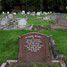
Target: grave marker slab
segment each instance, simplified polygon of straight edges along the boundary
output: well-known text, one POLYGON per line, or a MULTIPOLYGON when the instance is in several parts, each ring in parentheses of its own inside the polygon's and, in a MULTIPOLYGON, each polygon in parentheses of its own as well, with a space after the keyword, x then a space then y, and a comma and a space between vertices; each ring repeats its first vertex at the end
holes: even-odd
POLYGON ((66 18, 62 18, 58 17, 57 16, 56 21, 55 23, 51 23, 51 29, 56 30, 54 29, 59 30, 61 29, 62 30, 67 30, 67 19, 66 18))
POLYGON ((25 64, 44 64, 45 63, 50 65, 51 63, 51 56, 49 46, 50 46, 49 43, 49 39, 48 41, 49 37, 46 36, 38 33, 30 33, 25 35, 24 35, 20 37, 19 43, 20 47, 19 50, 19 54, 18 58, 20 58, 18 60, 19 62, 22 61, 24 65, 25 64))
POLYGON ((41 15, 41 12, 37 12, 36 15, 39 16, 41 15))
POLYGON ((25 18, 21 18, 23 19, 18 20, 18 28, 21 29, 22 29, 26 26, 27 22, 25 18))
POLYGON ((9 14, 9 11, 6 13, 9 14))
POLYGON ((13 19, 13 17, 14 19, 13 14, 9 14, 8 17, 9 19, 13 19))
POLYGON ((21 13, 23 16, 25 13, 24 9, 21 13))
POLYGON ((67 26, 67 19, 65 18, 57 18, 56 21, 56 25, 67 26))
POLYGON ((2 14, 5 14, 5 12, 2 12, 2 14))

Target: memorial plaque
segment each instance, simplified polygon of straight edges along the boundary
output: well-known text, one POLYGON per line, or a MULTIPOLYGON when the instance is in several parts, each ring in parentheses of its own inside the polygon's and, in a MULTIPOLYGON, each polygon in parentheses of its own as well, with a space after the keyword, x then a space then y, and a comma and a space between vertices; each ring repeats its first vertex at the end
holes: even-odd
POLYGON ((19 49, 19 53, 18 60, 19 62, 22 61, 22 63, 27 64, 45 64, 43 63, 50 64, 51 63, 51 59, 50 48, 49 41, 49 37, 46 36, 42 34, 36 33, 30 33, 25 35, 24 35, 20 37, 19 42, 20 48, 19 49))

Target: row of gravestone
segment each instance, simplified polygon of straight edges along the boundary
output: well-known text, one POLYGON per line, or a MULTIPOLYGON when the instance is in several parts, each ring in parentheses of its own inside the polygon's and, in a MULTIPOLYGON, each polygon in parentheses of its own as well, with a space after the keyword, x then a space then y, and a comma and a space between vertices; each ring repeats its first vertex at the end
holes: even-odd
POLYGON ((1 19, 0 24, 0 29, 5 30, 18 29, 24 29, 24 27, 25 27, 27 23, 26 18, 15 18, 13 14, 9 14, 7 15, 3 18, 1 19))
MULTIPOLYGON (((36 12, 27 12, 26 14, 25 11, 22 11, 21 13, 18 13, 22 15, 33 15, 33 16, 36 16, 37 15, 37 16, 42 16, 42 18, 43 20, 51 20, 52 19, 52 20, 55 20, 57 16, 58 17, 59 16, 59 17, 64 17, 64 14, 61 14, 61 13, 52 13, 52 12, 38 12, 36 13, 36 12), (43 16, 42 15, 43 15, 43 16)), ((17 15, 17 13, 15 12, 12 13, 13 15, 17 15)), ((6 15, 9 15, 10 13, 9 12, 6 13, 6 15)), ((3 11, 2 14, 5 14, 3 11)))
MULTIPOLYGON (((2 30, 12 30, 12 29, 25 29, 26 26, 28 26, 28 23, 27 23, 27 17, 26 18, 16 18, 13 16, 17 14, 8 14, 4 18, 1 19, 1 21, 0 21, 0 29, 2 29, 2 30)), ((56 20, 56 25, 62 24, 63 21, 63 26, 67 24, 67 19, 65 19, 63 20, 63 14, 60 14, 60 13, 55 13, 47 16, 48 16, 42 17, 42 20, 51 20, 52 19, 52 20, 56 20), (59 17, 59 18, 58 17, 59 17), (58 18, 58 19, 57 18, 58 18)), ((48 29, 41 26, 35 26, 36 29, 37 31, 39 29, 42 30, 42 29, 48 29), (41 27, 39 28, 39 27, 41 27), (41 28, 43 28, 41 29, 41 28)), ((34 29, 34 27, 33 26, 31 26, 28 28, 30 30, 34 29)), ((8 12, 9 13, 9 12, 8 12)), ((38 18, 38 17, 37 18, 38 18)), ((39 19, 40 19, 40 18, 39 19)), ((49 28, 48 28, 49 29, 49 28)))
MULTIPOLYGON (((51 12, 45 12, 39 11, 41 12, 34 12, 36 11, 32 12, 28 11, 29 12, 21 11, 21 14, 24 15, 24 14, 36 16, 35 15, 41 16, 39 15, 47 15, 53 13, 51 12)), ((16 15, 16 12, 13 12, 14 15, 16 15)), ((9 10, 7 13, 8 14, 10 14, 9 10)), ((5 14, 5 12, 2 12, 2 14, 5 14)))
MULTIPOLYGON (((23 11, 19 13, 22 15, 26 15, 39 16, 47 16, 42 18, 45 20, 54 19, 56 19, 57 16, 63 17, 65 15, 62 13, 63 14, 59 13, 55 13, 49 12, 45 12, 39 11, 41 12, 37 12, 33 11, 35 12, 29 12, 31 11, 27 12, 23 11)), ((5 14, 3 15, 8 14, 6 15, 10 14, 10 12, 4 13, 6 12, 2 12, 2 14, 5 14)), ((17 13, 16 12, 12 12, 13 15, 17 15, 17 13)))

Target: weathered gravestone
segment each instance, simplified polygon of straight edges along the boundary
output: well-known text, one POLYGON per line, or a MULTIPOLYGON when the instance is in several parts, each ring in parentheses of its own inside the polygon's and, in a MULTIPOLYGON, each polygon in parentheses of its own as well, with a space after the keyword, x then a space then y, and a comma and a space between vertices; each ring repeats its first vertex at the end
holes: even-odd
POLYGON ((51 66, 51 56, 52 58, 50 51, 49 39, 50 38, 46 36, 38 33, 31 33, 24 35, 20 37, 19 42, 20 48, 19 49, 19 53, 18 60, 19 64, 22 62, 23 67, 27 67, 24 65, 29 64, 49 64, 47 65, 51 66))
POLYGON ((56 19, 56 25, 63 26, 67 26, 67 19, 65 18, 60 18, 60 17, 56 19))
POLYGON ((12 20, 14 18, 13 14, 10 14, 7 16, 9 20, 12 20))
POLYGON ((51 27, 52 29, 56 29, 59 30, 59 29, 63 30, 67 30, 67 19, 65 18, 58 17, 57 16, 56 21, 55 23, 51 23, 51 27))
POLYGON ((2 12, 2 14, 5 14, 5 12, 2 12))
POLYGON ((41 12, 37 12, 36 15, 39 16, 41 15, 41 12))
POLYGON ((23 19, 18 20, 18 29, 24 29, 24 28, 27 24, 27 22, 25 18, 21 18, 23 19))

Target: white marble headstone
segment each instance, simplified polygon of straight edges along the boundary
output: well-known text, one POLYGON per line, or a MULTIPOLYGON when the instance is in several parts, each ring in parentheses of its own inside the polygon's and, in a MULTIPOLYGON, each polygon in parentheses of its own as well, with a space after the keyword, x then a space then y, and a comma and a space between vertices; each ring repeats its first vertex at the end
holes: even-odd
POLYGON ((9 14, 9 11, 6 13, 9 14))
POLYGON ((18 20, 18 28, 21 29, 22 29, 26 26, 27 22, 25 18, 18 20))
POLYGON ((13 15, 16 15, 16 12, 14 12, 13 15))
POLYGON ((37 12, 36 15, 39 16, 41 15, 41 12, 37 12))
POLYGON ((47 15, 48 13, 47 12, 43 12, 43 15, 47 15))
POLYGON ((5 17, 1 20, 1 25, 4 25, 8 23, 8 19, 9 18, 5 17))
POLYGON ((50 10, 50 15, 52 13, 50 10))
POLYGON ((23 16, 25 13, 24 9, 21 13, 23 16))
POLYGON ((26 13, 28 14, 26 15, 30 15, 30 11, 26 13))
POLYGON ((13 14, 9 14, 8 17, 9 19, 13 19, 13 14))
POLYGON ((49 16, 45 16, 47 17, 43 17, 43 20, 50 20, 52 18, 49 16))
POLYGON ((33 12, 31 14, 32 16, 36 16, 34 15, 37 13, 33 12))
POLYGON ((2 14, 5 14, 5 12, 2 12, 2 14))
POLYGON ((49 11, 48 14, 50 13, 49 11))

